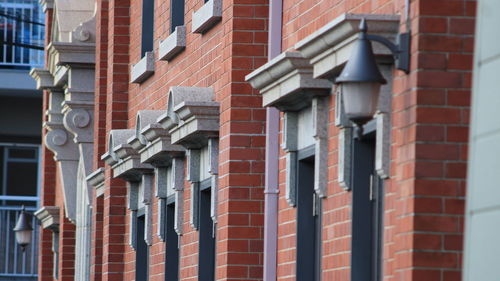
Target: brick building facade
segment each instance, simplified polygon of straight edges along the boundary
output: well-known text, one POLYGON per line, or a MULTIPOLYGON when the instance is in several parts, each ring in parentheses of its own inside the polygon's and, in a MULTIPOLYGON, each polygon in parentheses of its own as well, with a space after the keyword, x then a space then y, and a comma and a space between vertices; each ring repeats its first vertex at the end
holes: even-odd
POLYGON ((471 75, 476 1, 465 0, 379 0, 340 1, 211 0, 207 1, 159 0, 43 0, 47 24, 47 67, 31 71, 44 95, 44 124, 45 146, 43 150, 42 207, 36 214, 41 221, 39 280, 440 280, 460 280, 471 75), (333 83, 350 57, 362 18, 367 22, 369 32, 395 41, 398 34, 407 32, 411 35, 409 73, 396 70, 390 50, 377 43, 373 44, 377 62, 388 83, 383 87, 375 119, 366 124, 361 139, 342 110, 343 90, 333 83))

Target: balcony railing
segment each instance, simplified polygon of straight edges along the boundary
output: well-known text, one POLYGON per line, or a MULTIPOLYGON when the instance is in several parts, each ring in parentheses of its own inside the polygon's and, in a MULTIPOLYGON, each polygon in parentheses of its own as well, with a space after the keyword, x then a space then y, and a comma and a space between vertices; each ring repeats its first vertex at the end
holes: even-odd
POLYGON ((44 60, 44 51, 36 48, 44 46, 44 15, 38 3, 38 0, 0 0, 0 67, 38 67, 43 66, 44 60))
POLYGON ((32 214, 36 209, 35 205, 38 198, 34 197, 16 196, 0 196, 0 280, 36 280, 37 274, 38 237, 39 233, 38 221, 32 215, 32 221, 33 231, 32 242, 26 248, 23 253, 20 246, 16 243, 15 236, 13 229, 20 213, 22 206, 15 204, 19 202, 27 203, 32 202, 34 206, 26 206, 26 210, 32 214))

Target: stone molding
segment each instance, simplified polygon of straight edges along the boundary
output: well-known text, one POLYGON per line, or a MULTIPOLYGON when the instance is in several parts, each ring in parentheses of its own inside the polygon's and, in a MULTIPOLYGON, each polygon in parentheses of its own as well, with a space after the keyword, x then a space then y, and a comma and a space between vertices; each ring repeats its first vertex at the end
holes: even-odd
POLYGON ((101 167, 96 170, 86 177, 86 180, 89 186, 93 186, 95 189, 95 196, 96 198, 104 195, 105 172, 105 169, 102 167, 101 167))
POLYGON ((60 208, 56 206, 44 206, 35 212, 34 214, 41 223, 42 228, 45 229, 49 229, 57 232, 59 229, 59 216, 60 208))
POLYGON ((213 88, 189 87, 171 87, 169 94, 167 112, 158 118, 158 122, 170 133, 171 137, 172 143, 181 145, 188 149, 199 149, 207 144, 209 138, 218 137, 219 127, 219 103, 214 101, 215 95, 213 88))
POLYGON ((54 78, 48 69, 42 68, 32 68, 29 74, 36 82, 36 88, 39 90, 50 90, 56 88, 54 84, 54 78))
POLYGON ((287 166, 285 196, 289 205, 296 206, 297 171, 299 144, 299 129, 299 111, 310 107, 312 114, 312 127, 311 135, 313 139, 315 163, 314 176, 314 189, 320 198, 326 197, 327 187, 328 124, 329 96, 331 92, 332 83, 327 80, 313 78, 313 70, 307 59, 303 58, 301 54, 296 52, 284 52, 245 77, 253 87, 259 90, 263 97, 263 105, 276 107, 284 113, 284 127, 282 145, 285 155, 287 166))
POLYGON ((326 80, 313 78, 313 69, 309 62, 310 61, 297 52, 286 52, 279 55, 270 61, 246 76, 246 80, 250 82, 253 87, 260 90, 263 98, 263 106, 272 106, 277 108, 281 111, 298 111, 306 107, 310 106, 312 99, 317 96, 329 96, 332 83, 326 80))
MULTIPOLYGON (((399 31, 400 23, 400 15, 354 14, 343 14, 321 28, 295 45, 295 49, 299 51, 305 58, 309 59, 313 67, 313 74, 314 78, 333 79, 339 74, 342 69, 345 62, 349 59, 353 45, 357 38, 357 34, 359 31, 359 24, 361 19, 365 18, 368 28, 370 34, 378 34, 394 42, 399 31)), ((374 54, 380 59, 384 59, 388 62, 392 62, 393 58, 391 52, 384 46, 374 41, 373 46, 374 54)))
POLYGON ((186 46, 186 25, 176 27, 174 32, 170 34, 167 38, 159 43, 159 47, 158 51, 159 55, 159 60, 169 61, 172 59, 184 50, 186 46))
POLYGON ((154 52, 146 52, 142 59, 137 63, 131 67, 130 79, 131 83, 135 83, 139 84, 143 82, 148 79, 148 78, 154 74, 154 52))
POLYGON ((204 33, 206 32, 222 19, 222 0, 210 0, 204 4, 201 8, 193 12, 192 17, 192 33, 204 33))

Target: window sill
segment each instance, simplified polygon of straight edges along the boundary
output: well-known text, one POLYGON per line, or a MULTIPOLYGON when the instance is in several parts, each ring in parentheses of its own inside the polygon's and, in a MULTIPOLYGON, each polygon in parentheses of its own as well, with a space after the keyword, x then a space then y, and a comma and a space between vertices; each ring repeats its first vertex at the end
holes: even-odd
POLYGON ((152 52, 146 52, 146 53, 142 59, 136 64, 132 66, 130 77, 131 77, 131 83, 141 83, 154 74, 154 53, 152 52))
POLYGON ((164 60, 169 61, 172 59, 184 50, 186 45, 186 28, 183 24, 183 26, 177 26, 174 32, 168 36, 165 40, 161 41, 159 45, 159 60, 164 60))
POLYGON ((192 33, 204 33, 208 31, 214 25, 221 20, 222 16, 222 0, 210 0, 203 5, 199 10, 193 12, 192 19, 192 33))

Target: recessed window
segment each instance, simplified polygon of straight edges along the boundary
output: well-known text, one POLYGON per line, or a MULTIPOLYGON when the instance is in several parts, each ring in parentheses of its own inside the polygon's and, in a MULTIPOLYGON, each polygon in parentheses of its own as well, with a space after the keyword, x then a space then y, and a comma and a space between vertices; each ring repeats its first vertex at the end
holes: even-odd
POLYGON ((296 203, 297 213, 297 258, 296 262, 297 276, 297 280, 305 280, 318 281, 321 277, 321 235, 322 213, 321 200, 314 191, 314 147, 310 147, 299 151, 298 155, 296 203))
POLYGON ((142 13, 142 32, 141 53, 141 57, 144 57, 145 53, 153 51, 154 31, 154 0, 143 0, 142 13))
POLYGON ((210 214, 211 204, 211 192, 210 179, 200 183, 199 208, 199 276, 200 280, 209 281, 213 281, 215 276, 215 232, 213 221, 210 214))
POLYGON ((377 281, 381 280, 382 257, 383 213, 383 182, 379 177, 375 171, 375 130, 370 131, 365 129, 365 133, 361 139, 357 138, 353 141, 352 198, 352 248, 351 265, 352 263, 351 278, 352 281, 363 281, 368 280, 377 281))
POLYGON ((135 281, 144 281, 148 280, 148 268, 149 252, 149 248, 145 241, 145 214, 140 214, 137 218, 137 227, 136 231, 137 235, 136 258, 136 272, 135 281))
POLYGON ((177 281, 179 272, 179 251, 178 247, 179 245, 178 236, 175 230, 175 197, 176 196, 172 195, 167 198, 166 211, 166 250, 165 275, 165 281, 177 281))
POLYGON ((171 0, 171 33, 175 32, 175 27, 184 25, 184 9, 185 1, 183 0, 171 0))

